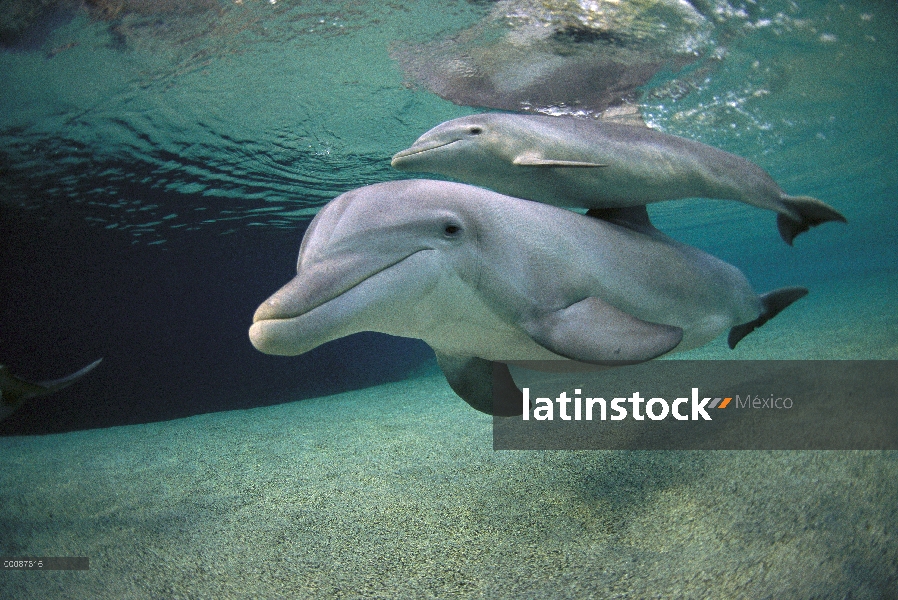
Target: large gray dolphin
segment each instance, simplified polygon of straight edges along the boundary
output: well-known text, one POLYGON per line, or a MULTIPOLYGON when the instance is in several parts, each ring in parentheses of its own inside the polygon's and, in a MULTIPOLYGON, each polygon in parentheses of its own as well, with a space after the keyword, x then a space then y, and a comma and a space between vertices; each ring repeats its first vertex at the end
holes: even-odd
POLYGON ((602 209, 632 207, 660 201, 694 197, 736 200, 777 212, 778 228, 783 239, 791 245, 794 237, 814 226, 827 221, 846 221, 841 214, 821 201, 807 196, 788 196, 762 168, 748 160, 701 143, 638 126, 572 118, 500 113, 486 113, 450 120, 426 132, 409 148, 394 155, 392 165, 398 170, 436 173, 513 196, 570 208, 602 209))
POLYGON ((730 346, 806 292, 803 288, 790 288, 759 297, 738 269, 697 249, 681 244, 648 227, 645 233, 552 206, 511 197, 469 185, 441 181, 411 180, 377 184, 345 193, 324 206, 310 224, 300 247, 296 277, 264 302, 255 313, 249 335, 254 347, 269 354, 300 355, 326 342, 364 330, 423 339, 433 350, 453 390, 476 409, 495 414, 520 414, 520 396, 505 362, 563 360, 602 365, 642 362, 670 352, 699 347, 731 328, 730 346), (494 407, 492 382, 494 373, 510 403, 494 407))
POLYGON ((27 400, 56 392, 70 385, 95 368, 102 361, 102 357, 78 371, 60 379, 40 382, 31 382, 13 375, 5 365, 0 365, 0 420, 6 418, 22 405, 27 400))

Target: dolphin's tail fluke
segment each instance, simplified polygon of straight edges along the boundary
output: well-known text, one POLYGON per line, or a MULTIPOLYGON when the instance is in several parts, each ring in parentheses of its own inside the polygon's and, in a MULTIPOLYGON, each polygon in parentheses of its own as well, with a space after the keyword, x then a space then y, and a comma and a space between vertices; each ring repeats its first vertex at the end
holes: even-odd
POLYGON ((795 237, 813 227, 829 221, 835 221, 848 222, 843 215, 822 201, 808 196, 792 196, 784 195, 779 200, 792 212, 798 215, 799 220, 782 213, 777 215, 777 224, 781 237, 791 246, 795 237))
POLYGON ((8 416, 26 400, 55 392, 70 385, 95 368, 103 360, 101 358, 74 373, 60 379, 38 382, 31 382, 13 375, 5 365, 0 365, 0 420, 8 416))
POLYGON ((74 373, 59 379, 48 381, 39 382, 38 385, 44 388, 47 393, 52 393, 70 385, 95 368, 103 359, 100 358, 74 373))
POLYGON ((760 296, 762 307, 761 314, 753 321, 736 326, 731 329, 728 338, 729 348, 734 349, 740 340, 759 327, 763 325, 792 303, 808 294, 808 289, 801 287, 788 287, 769 292, 760 296))

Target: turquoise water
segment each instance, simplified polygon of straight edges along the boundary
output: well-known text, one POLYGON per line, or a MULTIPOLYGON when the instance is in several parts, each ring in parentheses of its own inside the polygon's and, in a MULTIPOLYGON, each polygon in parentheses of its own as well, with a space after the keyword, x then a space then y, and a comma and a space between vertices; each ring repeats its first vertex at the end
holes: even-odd
MULTIPOLYGON (((6 167, 5 202, 80 205, 98 225, 125 228, 147 241, 166 239, 181 229, 220 224, 293 227, 338 193, 372 182, 398 177, 385 160, 436 123, 475 111, 440 99, 402 69, 390 52, 410 44, 444 58, 460 50, 439 46, 439 40, 465 39, 467 45, 516 44, 538 57, 544 50, 538 43, 506 39, 530 22, 492 15, 516 14, 507 3, 414 3, 406 5, 244 2, 194 14, 129 15, 112 25, 82 12, 47 37, 39 51, 2 53, 1 128, 6 167), (132 182, 183 195, 184 206, 154 207, 126 196, 132 182), (32 188, 36 176, 56 179, 37 199, 32 188), (206 209, 198 224, 195 208, 206 209)), ((669 133, 687 136, 747 157, 765 167, 790 192, 817 195, 842 210, 857 227, 820 230, 816 242, 823 245, 879 223, 874 236, 892 247, 896 235, 886 227, 891 207, 885 198, 895 188, 894 147, 888 134, 894 127, 894 15, 878 4, 782 3, 746 9, 713 10, 688 42, 675 37, 680 54, 651 40, 645 53, 679 57, 685 48, 702 56, 677 75, 663 68, 645 87, 639 104, 647 122, 669 133)), ((671 215, 665 226, 674 233, 734 219, 767 217, 730 203, 705 203, 694 214, 673 206, 658 209, 671 215)), ((523 2, 519 11, 532 10, 541 26, 567 21, 523 2)), ((506 68, 498 58, 480 70, 506 68)), ((558 3, 578 17, 575 3, 558 3)))
POLYGON ((533 69, 564 69, 602 60, 661 67, 623 92, 650 126, 725 149, 762 165, 788 193, 816 196, 842 212, 849 224, 826 224, 799 237, 793 248, 781 243, 772 214, 735 202, 692 200, 649 207, 656 226, 741 268, 758 291, 804 284, 812 293, 730 352, 722 338, 688 354, 693 358, 897 359, 898 355, 898 61, 898 8, 889 3, 781 2, 416 2, 400 4, 199 0, 185 3, 87 3, 85 10, 61 3, 0 48, 0 219, 6 240, 0 360, 37 379, 59 377, 102 355, 108 358, 91 380, 20 410, 0 436, 0 555, 90 556, 90 571, 3 573, 2 597, 301 597, 890 598, 898 596, 898 456, 893 452, 492 452, 490 421, 453 395, 426 348, 375 337, 350 339, 340 352, 286 360, 256 355, 245 337, 253 309, 291 275, 302 229, 323 203, 352 188, 405 176, 389 168, 389 158, 438 122, 485 109, 455 103, 465 92, 457 73, 493 82, 493 99, 543 113, 594 115, 607 97, 572 104, 569 85, 547 85, 552 102, 532 103, 515 96, 533 69), (98 282, 84 285, 50 277, 67 270, 98 282), (217 321, 197 320, 214 309, 217 321))

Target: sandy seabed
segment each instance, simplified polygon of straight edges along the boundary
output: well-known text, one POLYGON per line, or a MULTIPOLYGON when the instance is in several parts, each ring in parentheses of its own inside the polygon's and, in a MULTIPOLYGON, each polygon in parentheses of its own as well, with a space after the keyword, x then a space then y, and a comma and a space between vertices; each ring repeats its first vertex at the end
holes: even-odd
MULTIPOLYGON (((898 598, 898 452, 698 451, 492 451, 491 418, 471 410, 436 373, 410 380, 333 396, 244 411, 209 414, 175 421, 46 436, 0 438, 0 553, 7 556, 88 556, 88 571, 5 571, 0 578, 0 598, 449 598, 898 598)), ((721 339, 688 358, 898 358, 894 279, 872 274, 861 281, 834 281, 802 301, 802 310, 788 310, 730 352, 721 339)))

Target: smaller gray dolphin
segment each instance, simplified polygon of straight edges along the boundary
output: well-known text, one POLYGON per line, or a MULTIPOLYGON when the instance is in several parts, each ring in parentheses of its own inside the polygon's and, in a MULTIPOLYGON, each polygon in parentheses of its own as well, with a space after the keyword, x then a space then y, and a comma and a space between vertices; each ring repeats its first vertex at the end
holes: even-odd
POLYGON ((553 360, 608 366, 646 361, 670 352, 699 347, 731 328, 730 346, 808 291, 792 287, 759 297, 738 269, 697 249, 672 240, 646 224, 640 231, 552 206, 511 197, 469 185, 441 181, 409 180, 376 184, 345 193, 324 206, 310 224, 301 243, 296 277, 258 307, 249 331, 250 342, 262 352, 280 355, 300 355, 326 342, 364 330, 422 339, 435 350, 440 367, 456 393, 478 410, 498 414, 520 414, 522 400, 505 363, 553 360), (493 376, 497 374, 502 400, 498 408, 493 402, 493 376))
POLYGON ((30 382, 13 375, 5 365, 0 365, 0 420, 4 419, 10 415, 26 401, 33 398, 50 394, 69 386, 95 368, 103 360, 101 358, 74 373, 59 379, 41 382, 30 382))
POLYGON ((707 145, 638 126, 574 118, 500 113, 485 113, 455 119, 441 124, 422 135, 411 147, 392 156, 392 166, 398 170, 435 173, 495 190, 500 193, 568 208, 602 209, 632 207, 660 201, 695 197, 734 200, 777 212, 778 230, 789 245, 797 235, 826 221, 846 221, 839 212, 814 197, 787 195, 765 171, 751 161, 707 145))

